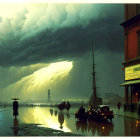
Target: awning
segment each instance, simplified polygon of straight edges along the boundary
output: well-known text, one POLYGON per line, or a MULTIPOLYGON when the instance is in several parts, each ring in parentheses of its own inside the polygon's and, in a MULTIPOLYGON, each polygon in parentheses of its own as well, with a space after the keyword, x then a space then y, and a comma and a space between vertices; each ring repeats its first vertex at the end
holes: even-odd
POLYGON ((130 85, 136 84, 140 83, 140 80, 133 80, 131 81, 126 81, 122 84, 121 85, 121 86, 130 85))

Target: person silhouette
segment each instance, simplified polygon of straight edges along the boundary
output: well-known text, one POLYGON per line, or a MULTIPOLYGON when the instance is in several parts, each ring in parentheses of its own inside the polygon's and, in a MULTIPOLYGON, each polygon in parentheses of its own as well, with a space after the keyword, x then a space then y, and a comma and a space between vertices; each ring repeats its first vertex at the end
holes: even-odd
POLYGON ((85 107, 84 109, 83 104, 79 109, 79 116, 80 120, 85 120, 85 107))
POLYGON ((14 100, 16 101, 13 101, 13 116, 15 116, 15 119, 17 117, 18 113, 18 101, 14 100))
POLYGON ((78 111, 75 113, 75 118, 79 119, 79 121, 86 121, 87 120, 87 116, 85 110, 86 109, 82 106, 84 105, 82 104, 78 111))
POLYGON ((119 110, 121 106, 121 102, 118 102, 117 104, 118 110, 119 110))
POLYGON ((61 103, 56 106, 58 107, 60 111, 64 110, 66 105, 65 101, 61 103))

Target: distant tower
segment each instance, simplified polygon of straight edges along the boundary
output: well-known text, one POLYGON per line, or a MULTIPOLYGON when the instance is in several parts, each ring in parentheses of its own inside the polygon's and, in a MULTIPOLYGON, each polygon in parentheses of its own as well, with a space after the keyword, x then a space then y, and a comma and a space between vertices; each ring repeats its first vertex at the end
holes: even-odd
POLYGON ((48 101, 50 101, 50 89, 48 89, 48 101))

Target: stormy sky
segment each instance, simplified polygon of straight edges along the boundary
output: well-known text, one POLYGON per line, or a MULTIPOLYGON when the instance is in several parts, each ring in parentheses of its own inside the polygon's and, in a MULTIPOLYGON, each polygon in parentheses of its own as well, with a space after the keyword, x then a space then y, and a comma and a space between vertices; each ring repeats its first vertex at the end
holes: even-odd
POLYGON ((7 101, 14 97, 19 97, 22 101, 37 100, 47 100, 47 92, 49 88, 51 91, 51 99, 61 99, 88 98, 92 93, 92 58, 91 47, 94 46, 96 72, 96 80, 98 96, 103 97, 108 92, 124 96, 124 89, 120 85, 123 81, 122 61, 124 63, 124 52, 123 29, 120 25, 124 20, 124 4, 73 4, 69 3, 63 4, 62 3, 56 4, 47 3, 41 4, 16 4, 0 3, 0 91, 1 97, 0 101, 7 101))

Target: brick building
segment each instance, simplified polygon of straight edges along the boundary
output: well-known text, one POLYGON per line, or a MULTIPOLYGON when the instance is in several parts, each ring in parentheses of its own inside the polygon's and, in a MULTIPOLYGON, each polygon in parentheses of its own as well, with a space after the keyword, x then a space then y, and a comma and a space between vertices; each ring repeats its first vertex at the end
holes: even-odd
POLYGON ((123 63, 125 74, 125 76, 124 83, 121 85, 125 87, 125 102, 124 109, 133 111, 137 110, 137 104, 140 99, 140 4, 125 4, 125 22, 124 22, 121 24, 124 28, 124 33, 125 51, 125 62, 123 63))

